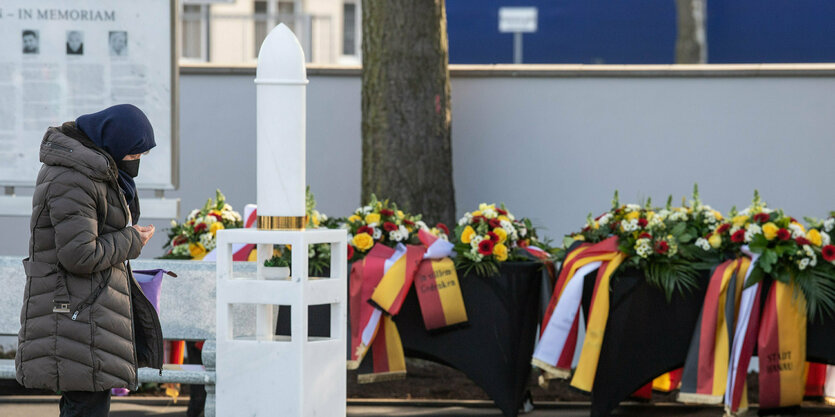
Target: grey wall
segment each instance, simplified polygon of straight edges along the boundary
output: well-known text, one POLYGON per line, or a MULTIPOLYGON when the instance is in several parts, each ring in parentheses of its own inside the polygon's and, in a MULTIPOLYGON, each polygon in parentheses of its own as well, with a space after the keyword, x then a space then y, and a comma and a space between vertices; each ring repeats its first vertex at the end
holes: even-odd
MULTIPOLYGON (((607 209, 613 189, 619 189, 623 200, 636 201, 650 196, 661 205, 669 192, 679 200, 698 181, 705 201, 724 211, 734 205, 746 207, 756 187, 773 207, 783 207, 796 217, 807 215, 822 216, 835 207, 835 197, 830 188, 831 164, 835 149, 831 134, 835 115, 835 70, 638 71, 632 70, 598 72, 577 70, 529 71, 461 68, 453 70, 452 91, 454 176, 458 213, 472 209, 480 202, 505 202, 516 215, 532 217, 555 240, 581 226, 587 213, 607 209)), ((165 195, 182 198, 182 215, 199 206, 219 187, 238 210, 255 199, 255 102, 254 71, 184 69, 181 78, 180 190, 165 195)), ((360 79, 358 70, 339 71, 311 70, 308 92, 307 176, 322 211, 331 215, 347 215, 359 204, 361 151, 360 124, 360 79)), ((0 254, 23 255, 26 251, 28 218, 0 218, 0 227, 5 237, 0 244, 0 254)), ((165 235, 161 229, 142 256, 159 256, 165 235)))

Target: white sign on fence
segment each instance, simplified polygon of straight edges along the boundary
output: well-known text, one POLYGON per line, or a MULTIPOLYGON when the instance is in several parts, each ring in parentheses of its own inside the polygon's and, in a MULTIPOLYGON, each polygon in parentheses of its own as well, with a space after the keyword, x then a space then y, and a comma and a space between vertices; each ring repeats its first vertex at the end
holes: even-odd
POLYGON ((503 33, 529 33, 537 31, 538 9, 535 7, 501 7, 499 10, 499 31, 503 33))

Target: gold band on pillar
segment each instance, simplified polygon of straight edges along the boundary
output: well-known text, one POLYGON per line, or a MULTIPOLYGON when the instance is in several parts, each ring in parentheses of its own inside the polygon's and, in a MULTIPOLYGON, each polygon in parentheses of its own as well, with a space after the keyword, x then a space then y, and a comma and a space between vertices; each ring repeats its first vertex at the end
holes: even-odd
POLYGON ((306 221, 306 216, 258 216, 258 229, 265 230, 301 230, 305 229, 306 221))

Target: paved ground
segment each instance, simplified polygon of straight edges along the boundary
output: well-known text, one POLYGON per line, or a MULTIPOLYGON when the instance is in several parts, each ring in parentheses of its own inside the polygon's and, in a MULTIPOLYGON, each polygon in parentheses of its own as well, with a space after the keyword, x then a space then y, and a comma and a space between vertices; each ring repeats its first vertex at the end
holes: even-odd
MULTIPOLYGON (((502 417, 501 412, 481 401, 444 402, 421 403, 383 400, 375 401, 351 402, 348 407, 347 417, 420 417, 424 416, 443 417, 502 417)), ((110 417, 185 417, 186 403, 181 400, 178 404, 155 398, 134 398, 128 399, 115 399, 111 407, 110 417)), ((33 397, 8 397, 0 396, 0 417, 58 417, 57 396, 33 397)), ((621 416, 661 417, 666 416, 695 417, 720 417, 723 413, 719 407, 693 407, 671 404, 644 405, 632 404, 618 409, 614 415, 621 416)), ((552 403, 543 405, 523 417, 587 417, 589 413, 587 405, 578 403, 556 405, 552 403)), ((800 416, 835 416, 835 408, 817 407, 806 407, 800 416)))

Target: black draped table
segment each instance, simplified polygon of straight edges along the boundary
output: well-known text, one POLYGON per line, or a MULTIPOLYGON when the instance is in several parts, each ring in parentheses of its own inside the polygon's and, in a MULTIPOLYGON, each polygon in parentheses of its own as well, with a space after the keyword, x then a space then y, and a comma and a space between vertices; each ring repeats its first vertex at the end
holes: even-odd
MULTIPOLYGON (((461 326, 455 326, 430 333, 425 329, 414 285, 410 290, 398 315, 394 318, 407 356, 425 359, 449 366, 462 372, 485 391, 507 417, 515 417, 525 398, 531 370, 531 362, 540 315, 540 301, 544 265, 536 262, 508 262, 501 265, 499 276, 483 277, 472 274, 465 276, 459 271, 459 281, 468 317, 468 324, 461 326)), ((330 305, 312 306, 309 311, 309 336, 329 336, 330 305)), ((290 335, 290 309, 282 306, 278 315, 276 334, 290 335)), ((370 364, 364 363, 361 371, 370 364)))
MULTIPOLYGON (((612 280, 610 310, 596 375, 592 391, 591 416, 607 416, 624 400, 637 390, 661 374, 683 366, 694 330, 701 310, 709 278, 706 272, 699 280, 699 288, 684 295, 675 294, 669 303, 661 290, 648 284, 640 271, 627 269, 616 273, 612 280)), ((810 321, 807 330, 807 360, 835 365, 835 319, 830 318, 823 321, 810 321)), ((763 291, 767 291, 771 283, 767 280, 763 282, 763 291)), ((586 277, 586 286, 595 279, 586 277)), ((587 309, 587 299, 583 306, 587 309)))
POLYGON ((539 307, 541 290, 542 264, 532 262, 504 263, 501 268, 501 275, 486 278, 475 275, 458 276, 469 321, 467 326, 436 333, 427 332, 424 326, 416 294, 413 288, 409 293, 400 312, 394 319, 397 325, 407 356, 422 358, 444 364, 459 370, 485 391, 506 416, 515 417, 525 398, 531 370, 531 362, 539 319, 539 307))

